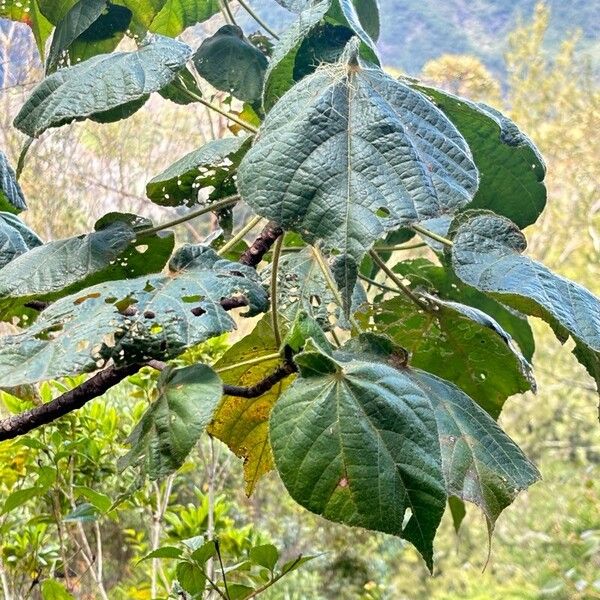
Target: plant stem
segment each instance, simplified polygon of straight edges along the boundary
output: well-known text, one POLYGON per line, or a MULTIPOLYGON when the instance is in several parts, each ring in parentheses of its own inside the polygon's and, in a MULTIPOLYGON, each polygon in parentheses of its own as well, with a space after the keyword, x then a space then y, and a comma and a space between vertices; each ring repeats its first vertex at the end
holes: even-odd
POLYGON ((259 216, 256 216, 247 223, 231 240, 224 245, 218 250, 218 254, 221 256, 227 252, 231 249, 246 236, 246 234, 259 224, 263 217, 259 216))
POLYGON ((271 282, 270 288, 271 300, 271 309, 272 325, 275 341, 277 348, 280 348, 282 343, 278 317, 277 285, 278 283, 278 270, 282 247, 283 240, 283 236, 280 236, 276 241, 274 246, 272 259, 271 282))
POLYGON ((188 96, 212 110, 218 113, 241 126, 243 128, 252 133, 258 133, 258 128, 235 115, 223 109, 217 105, 206 100, 202 97, 187 89, 188 96))
POLYGON ((453 242, 450 240, 426 229, 417 224, 410 225, 414 231, 441 243, 446 246, 451 247, 453 246, 453 242))
POLYGON ((424 242, 418 243, 407 245, 385 246, 377 246, 373 249, 378 252, 389 252, 402 251, 420 248, 428 245, 424 242))
POLYGON ((219 0, 219 4, 224 18, 227 24, 236 24, 232 13, 228 4, 228 0, 219 0))
POLYGON ((36 139, 32 137, 29 137, 24 144, 19 156, 16 168, 16 172, 15 174, 17 181, 19 180, 22 172, 25 165, 25 160, 28 152, 31 146, 36 139))
POLYGON ((214 538, 215 548, 219 562, 223 580, 225 591, 225 595, 230 598, 224 565, 222 559, 219 542, 217 538, 214 538))
POLYGON ((236 363, 236 364, 221 368, 216 370, 217 373, 222 373, 231 370, 236 369, 242 366, 249 366, 262 363, 263 362, 269 361, 281 358, 280 353, 276 353, 272 354, 266 355, 259 357, 236 363))
POLYGON ((247 3, 245 0, 238 0, 239 5, 268 33, 275 39, 278 40, 281 39, 260 17, 247 3))
POLYGON ((138 232, 137 238, 145 237, 186 222, 213 211, 233 205, 239 201, 240 196, 236 194, 222 199, 178 218, 148 229, 138 232))
MULTIPOLYGON (((312 246, 313 254, 322 272, 327 284, 339 306, 343 309, 343 300, 339 291, 337 285, 333 279, 329 269, 320 250, 316 246, 312 246)), ((350 323, 357 331, 362 331, 361 327, 352 314, 350 314, 348 319, 350 323)))
POLYGON ((379 288, 383 290, 397 294, 399 290, 378 282, 372 279, 365 276, 359 274, 359 278, 369 284, 379 288))
POLYGON ((374 250, 370 250, 369 254, 375 263, 380 267, 399 289, 403 293, 421 308, 425 310, 429 311, 429 306, 416 296, 401 280, 388 266, 374 250))

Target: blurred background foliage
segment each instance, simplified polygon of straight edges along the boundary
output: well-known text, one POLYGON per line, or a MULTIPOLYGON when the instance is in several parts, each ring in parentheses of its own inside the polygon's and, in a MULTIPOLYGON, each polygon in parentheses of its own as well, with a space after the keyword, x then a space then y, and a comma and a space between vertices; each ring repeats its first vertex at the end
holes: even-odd
MULTIPOLYGON (((159 483, 138 482, 134 472, 116 473, 116 458, 126 452, 125 439, 151 397, 154 385, 149 371, 140 374, 102 399, 27 437, 0 446, 0 598, 63 598, 47 581, 68 583, 76 598, 140 599, 166 598, 174 572, 171 561, 137 561, 152 549, 198 535, 219 535, 225 558, 232 563, 244 558, 254 544, 273 542, 286 560, 302 553, 320 556, 273 587, 264 597, 274 600, 328 599, 600 599, 600 435, 596 394, 590 379, 540 322, 534 322, 538 343, 534 361, 540 392, 508 400, 501 418, 503 426, 538 464, 545 479, 504 513, 497 525, 488 564, 488 536, 482 515, 470 508, 458 536, 446 517, 437 544, 437 570, 431 578, 414 550, 400 540, 336 526, 296 508, 273 474, 264 479, 251 499, 244 497, 240 462, 217 442, 205 438, 178 474, 159 483)), ((389 71, 419 67, 423 80, 506 111, 538 144, 548 164, 549 205, 541 220, 527 231, 531 254, 552 268, 600 294, 600 92, 589 50, 594 48, 592 2, 561 3, 552 8, 539 3, 531 18, 508 33, 499 27, 485 52, 495 51, 494 60, 481 62, 481 51, 445 54, 423 63, 407 64, 402 53, 389 71), (581 32, 558 39, 556 20, 581 26, 581 32), (567 3, 580 20, 568 20, 564 13, 567 3), (496 42, 507 34, 502 52, 496 42)), ((24 219, 47 240, 85 232, 99 215, 113 209, 142 213, 161 220, 173 215, 174 209, 162 209, 144 200, 144 184, 167 164, 224 131, 227 124, 199 108, 180 107, 157 97, 127 121, 101 126, 87 122, 53 131, 33 145, 21 183, 31 206, 24 219)), ((23 140, 11 125, 15 112, 42 73, 32 44, 22 27, 0 23, 0 145, 15 163, 23 140)), ((408 9, 412 21, 437 33, 440 47, 451 29, 437 3, 387 2, 381 3, 390 20, 408 9), (439 31, 423 18, 424 13, 439 25, 439 31)), ((22 400, 3 392, 0 414, 7 414, 52 397, 77 382, 68 380, 42 385, 39 390, 21 390, 22 400)), ((179 242, 202 240, 216 224, 197 220, 178 231, 179 242)), ((190 360, 216 360, 232 340, 218 339, 197 349, 190 360)), ((477 3, 470 16, 481 20, 480 4, 506 7, 514 3, 477 3)), ((194 45, 211 28, 185 32, 194 45)), ((387 44, 384 24, 384 56, 394 53, 387 44)))

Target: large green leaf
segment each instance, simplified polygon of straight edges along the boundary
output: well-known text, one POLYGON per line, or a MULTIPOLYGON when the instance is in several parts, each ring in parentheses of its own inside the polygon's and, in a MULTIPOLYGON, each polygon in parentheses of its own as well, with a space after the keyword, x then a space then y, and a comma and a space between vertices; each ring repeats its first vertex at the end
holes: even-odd
POLYGON ((331 0, 321 0, 303 10, 296 19, 282 34, 280 39, 273 48, 273 52, 265 78, 263 101, 266 109, 270 110, 274 103, 288 91, 295 83, 294 73, 296 57, 305 39, 324 17, 330 6, 331 0))
MULTIPOLYGON (((238 171, 238 188, 242 196, 260 215, 274 220, 286 229, 298 231, 309 244, 322 239, 326 251, 350 257, 357 265, 376 240, 395 229, 459 210, 469 203, 477 188, 478 176, 466 142, 448 119, 422 95, 378 69, 359 66, 351 54, 357 49, 352 40, 347 58, 334 65, 326 65, 304 79, 285 95, 268 114, 255 143, 243 159, 238 171)), ((352 290, 354 282, 348 281, 341 287, 352 290)))
POLYGON ((42 244, 43 243, 34 232, 29 229, 20 219, 11 213, 5 212, 0 212, 0 268, 4 267, 17 257, 42 244))
POLYGON ((273 409, 270 424, 271 443, 277 468, 284 484, 293 498, 304 507, 333 521, 398 535, 412 541, 432 569, 433 539, 444 510, 446 495, 439 442, 436 433, 436 421, 429 401, 419 388, 397 370, 379 361, 370 361, 344 356, 333 358, 313 347, 296 357, 301 374, 283 394, 273 409), (403 521, 409 508, 411 515, 406 526, 403 521))
POLYGON ((0 211, 14 213, 19 213, 27 208, 24 196, 21 188, 16 178, 15 173, 3 152, 0 150, 0 211))
POLYGON ((204 40, 194 55, 193 61, 199 75, 217 89, 226 92, 243 101, 252 103, 262 98, 263 82, 268 62, 266 56, 246 39, 241 28, 235 25, 224 25, 212 36, 204 40))
POLYGON ((328 350, 313 345, 297 357, 301 375, 284 393, 273 411, 271 419, 271 439, 276 465, 289 492, 303 506, 330 519, 399 535, 415 543, 431 569, 433 540, 446 498, 453 496, 476 504, 484 511, 491 530, 500 512, 511 503, 520 490, 526 489, 540 477, 536 468, 491 418, 457 387, 437 377, 406 365, 407 353, 382 336, 362 334, 331 355, 328 350), (404 511, 411 508, 411 518, 403 528, 404 511))
MULTIPOLYGON (((326 280, 311 248, 306 247, 298 252, 286 253, 281 257, 278 270, 278 310, 281 316, 291 325, 296 319, 300 312, 304 312, 321 324, 325 329, 334 326, 347 328, 348 324, 341 314, 340 308, 336 306, 335 297, 328 286, 326 280)), ((367 300, 363 287, 357 282, 352 297, 352 313, 367 300)), ((265 280, 270 279, 271 270, 269 266, 264 270, 265 280)))
POLYGON ((511 504, 520 491, 524 490, 541 478, 539 472, 516 445, 484 411, 472 402, 470 398, 456 387, 439 378, 422 371, 407 369, 406 375, 422 392, 429 400, 434 412, 442 455, 442 461, 448 494, 477 505, 484 512, 491 532, 500 513, 511 504))
POLYGON ((460 98, 443 91, 418 85, 413 87, 428 95, 455 125, 467 141, 471 150, 481 178, 479 188, 470 207, 488 209, 511 220, 522 228, 535 222, 544 209, 546 203, 547 191, 543 182, 546 174, 546 166, 542 157, 533 142, 509 119, 489 106, 474 103, 464 98, 460 98))
MULTIPOLYGON (((361 38, 361 52, 369 62, 378 63, 376 50, 368 35, 363 29, 355 9, 345 0, 320 0, 313 3, 305 3, 296 19, 283 33, 274 48, 265 79, 263 98, 264 106, 268 110, 302 77, 314 71, 320 61, 333 62, 338 58, 342 49, 340 45, 344 37, 343 30, 347 30, 361 38), (311 64, 310 59, 313 53, 316 61, 311 64), (322 39, 324 34, 328 34, 329 38, 322 39)), ((363 16, 373 15, 368 9, 363 16)))
POLYGON ((507 397, 536 388, 531 367, 514 345, 510 337, 495 320, 477 309, 452 302, 444 302, 430 297, 430 311, 419 310, 406 296, 399 296, 384 302, 376 302, 368 313, 363 314, 366 321, 373 319, 373 328, 388 336, 411 353, 411 365, 425 370, 454 383, 464 391, 493 417, 497 419, 507 397))
POLYGON ((189 347, 233 329, 236 324, 219 303, 223 298, 245 297, 249 306, 248 316, 266 310, 268 302, 266 293, 253 269, 219 258, 212 249, 202 246, 183 246, 169 262, 169 275, 153 275, 95 285, 76 294, 62 298, 42 312, 36 322, 22 334, 0 338, 0 386, 7 387, 78 373, 90 372, 105 365, 109 358, 118 363, 132 363, 154 358, 163 360, 176 356, 189 347))
POLYGON ((466 213, 456 220, 452 230, 454 243, 451 252, 452 263, 457 276, 466 283, 494 297, 526 314, 539 317, 550 323, 558 337, 564 342, 571 334, 577 345, 574 353, 600 385, 600 300, 585 288, 550 271, 547 267, 521 254, 526 248, 526 239, 514 223, 487 211, 473 211, 466 213))
POLYGON ((119 462, 121 468, 133 465, 141 465, 151 479, 163 478, 175 471, 182 465, 210 421, 222 395, 222 383, 218 376, 208 365, 196 364, 188 367, 175 369, 169 367, 162 372, 158 382, 158 397, 141 418, 128 439, 131 449, 119 462))
POLYGON ((175 206, 184 205, 190 206, 198 202, 198 192, 202 189, 209 187, 235 194, 235 186, 234 179, 236 170, 248 147, 250 138, 245 134, 238 137, 230 137, 209 141, 198 149, 182 157, 148 183, 146 189, 147 196, 154 202, 161 205, 175 206))
POLYGON ((171 82, 189 58, 191 51, 186 44, 160 36, 152 36, 145 41, 136 52, 120 52, 96 56, 82 63, 61 70, 50 75, 37 87, 21 109, 15 120, 15 126, 32 137, 37 137, 47 129, 75 121, 100 116, 106 121, 121 118, 124 114, 117 109, 141 101, 151 93, 159 90, 171 82))
POLYGON ((79 0, 58 24, 54 32, 46 63, 46 72, 49 73, 55 71, 63 54, 67 51, 70 45, 97 20, 106 8, 107 4, 106 0, 79 0))
POLYGON ((71 64, 86 60, 96 55, 112 52, 119 44, 129 30, 133 12, 127 8, 116 4, 110 3, 97 19, 70 44, 68 51, 68 57, 71 64))
POLYGON ((172 37, 176 37, 186 28, 196 24, 204 22, 217 13, 220 9, 219 0, 166 0, 160 10, 152 20, 149 26, 149 30, 153 32, 172 37))
POLYGON ((17 301, 22 303, 32 299, 49 301, 104 281, 125 279, 160 271, 168 260, 174 246, 174 237, 172 233, 153 235, 136 240, 137 231, 153 225, 148 220, 129 214, 109 213, 96 224, 95 231, 89 234, 50 242, 36 247, 19 256, 0 270, 0 316, 8 304, 12 305, 17 301))
MULTIPOLYGON (((249 496, 253 492, 260 478, 274 468, 268 434, 268 421, 273 407, 282 392, 292 380, 294 376, 289 376, 257 398, 245 398, 229 396, 224 397, 215 415, 209 430, 211 434, 227 444, 232 451, 244 461, 244 476, 246 492, 249 496)), ((224 383, 245 387, 254 385, 275 371, 282 361, 278 358, 263 361, 258 364, 235 366, 251 357, 258 358, 279 352, 274 338, 270 314, 261 319, 252 332, 232 346, 214 366, 220 373, 224 383)))
POLYGON ((43 0, 2 0, 0 3, 0 18, 6 18, 15 21, 25 23, 31 28, 33 34, 41 57, 44 59, 45 53, 45 44, 52 31, 52 25, 40 10, 40 6, 43 5, 43 0))
POLYGON ((450 265, 437 266, 425 258, 400 261, 393 269, 397 273, 402 276, 407 285, 417 292, 426 292, 444 300, 456 302, 477 308, 492 317, 516 342, 527 361, 531 361, 535 350, 535 342, 531 328, 525 315, 505 306, 493 298, 472 287, 465 285, 453 272, 450 265))

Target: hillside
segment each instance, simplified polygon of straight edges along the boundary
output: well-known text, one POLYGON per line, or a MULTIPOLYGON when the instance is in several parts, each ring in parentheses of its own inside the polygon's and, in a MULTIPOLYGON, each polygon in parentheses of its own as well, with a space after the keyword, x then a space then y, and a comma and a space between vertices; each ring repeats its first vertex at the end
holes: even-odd
MULTIPOLYGON (((500 2, 493 0, 447 0, 443 3, 438 0, 381 0, 381 9, 393 18, 383 20, 382 35, 379 45, 387 63, 416 74, 426 61, 444 53, 463 53, 476 55, 494 70, 499 70, 508 34, 515 26, 520 18, 529 19, 533 13, 537 0, 513 0, 509 2, 500 2)), ((558 43, 568 32, 580 29, 583 35, 582 47, 594 52, 596 60, 600 51, 600 0, 569 0, 547 0, 552 11, 551 34, 550 43, 558 43)))

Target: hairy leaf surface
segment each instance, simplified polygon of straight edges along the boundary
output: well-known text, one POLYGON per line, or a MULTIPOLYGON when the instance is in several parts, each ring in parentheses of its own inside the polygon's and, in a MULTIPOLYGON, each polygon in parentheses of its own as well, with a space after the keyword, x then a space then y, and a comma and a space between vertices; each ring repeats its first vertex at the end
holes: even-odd
POLYGON ((19 213, 27 208, 24 196, 21 188, 16 178, 16 175, 4 153, 0 150, 0 211, 14 213, 19 213))
POLYGON ((332 358, 313 348, 295 357, 302 375, 282 394, 273 411, 270 424, 271 443, 278 471, 291 496, 304 507, 331 520, 405 537, 416 546, 431 569, 434 537, 444 510, 446 495, 439 442, 436 433, 436 423, 431 405, 419 387, 392 367, 380 362, 341 357, 332 358), (404 519, 408 508, 412 515, 405 526, 404 519))
POLYGON ((199 75, 217 89, 231 94, 238 99, 251 103, 260 99, 262 95, 263 82, 268 63, 266 56, 246 39, 241 28, 235 25, 224 25, 212 36, 204 40, 194 55, 193 61, 199 75))
POLYGON ((268 303, 266 294, 254 270, 248 267, 219 258, 212 249, 201 246, 185 246, 172 257, 169 276, 153 275, 95 285, 59 300, 42 312, 36 322, 24 333, 0 338, 0 386, 9 387, 77 373, 90 372, 102 367, 110 358, 118 363, 132 363, 154 358, 162 360, 176 356, 189 347, 233 329, 236 324, 219 303, 223 298, 244 296, 248 302, 250 316, 266 310, 268 303))
POLYGON ((248 148, 250 139, 246 134, 236 137, 230 137, 209 141, 198 149, 182 157, 154 178, 147 184, 146 191, 148 197, 154 202, 161 205, 174 206, 185 205, 190 206, 197 203, 199 190, 209 187, 234 193, 235 189, 234 178, 237 167, 248 148))
MULTIPOLYGON (((246 493, 251 496, 260 478, 274 468, 268 430, 268 422, 273 406, 283 391, 293 379, 292 375, 280 382, 263 395, 250 399, 228 396, 224 396, 208 432, 224 442, 239 457, 244 460, 244 476, 246 493)), ((251 333, 232 346, 214 366, 216 370, 227 369, 220 374, 224 383, 246 387, 254 385, 275 371, 282 361, 278 358, 264 361, 254 365, 235 366, 239 363, 250 358, 258 358, 279 352, 274 338, 270 315, 266 315, 259 322, 251 333)))
POLYGON ((414 87, 429 96, 454 124, 465 138, 471 150, 481 178, 480 185, 470 208, 488 209, 511 220, 522 228, 534 223, 545 208, 547 192, 543 182, 546 174, 546 166, 542 157, 533 142, 509 119, 491 107, 475 103, 439 90, 418 85, 414 87))
POLYGON ((521 254, 526 248, 526 239, 514 223, 487 211, 474 211, 463 214, 453 226, 454 242, 451 253, 453 267, 458 277, 466 283, 494 297, 524 313, 544 319, 552 326, 559 339, 564 342, 571 334, 577 345, 574 353, 600 385, 600 300, 583 287, 550 271, 547 267, 521 254))
POLYGON ((481 508, 485 515, 491 530, 502 511, 511 504, 520 491, 524 490, 541 478, 539 472, 518 447, 485 412, 457 387, 423 371, 408 369, 405 375, 418 386, 429 400, 434 411, 442 455, 442 461, 448 494, 472 503, 481 508))
POLYGON ((151 93, 159 90, 173 80, 190 56, 191 49, 183 43, 160 36, 148 38, 136 52, 119 52, 96 56, 82 63, 61 70, 50 75, 37 87, 18 113, 14 123, 16 127, 31 137, 37 137, 50 127, 57 127, 73 121, 100 116, 105 122, 124 118, 119 109, 140 102, 151 93))
MULTIPOLYGON (((477 188, 478 176, 465 141, 448 119, 422 95, 377 69, 359 67, 351 60, 334 65, 326 65, 301 81, 280 100, 267 116, 255 143, 243 159, 238 172, 238 187, 244 199, 261 215, 274 220, 284 227, 299 232, 309 244, 322 239, 325 250, 352 257, 357 265, 375 242, 389 231, 417 222, 453 213, 469 203, 477 188)), ((345 284, 346 289, 352 289, 353 281, 345 284)))
POLYGON ((142 417, 132 432, 128 440, 131 450, 118 461, 121 469, 134 465, 142 465, 150 479, 157 479, 167 476, 177 470, 182 465, 211 420, 222 395, 222 383, 218 376, 208 365, 197 364, 183 368, 168 368, 162 372, 158 382, 158 397, 142 417))
POLYGON ((109 213, 96 224, 95 231, 89 234, 50 242, 36 247, 18 257, 0 270, 0 313, 7 302, 22 301, 35 298, 46 301, 54 299, 104 281, 125 279, 160 271, 167 262, 174 246, 174 237, 171 232, 144 237, 136 243, 137 230, 152 226, 148 220, 129 214, 109 213))
POLYGON ((17 257, 42 244, 43 243, 34 232, 29 229, 20 219, 11 213, 5 212, 0 212, 0 268, 4 267, 17 257))
MULTIPOLYGON (((280 260, 278 272, 278 307, 280 315, 290 324, 294 322, 300 312, 305 312, 327 329, 332 325, 344 328, 348 328, 348 323, 343 317, 340 310, 320 268, 312 249, 307 247, 297 252, 283 254, 280 260)), ((367 300, 365 292, 361 284, 356 282, 352 296, 352 313, 367 300)), ((270 279, 271 267, 264 270, 265 280, 270 279)))

